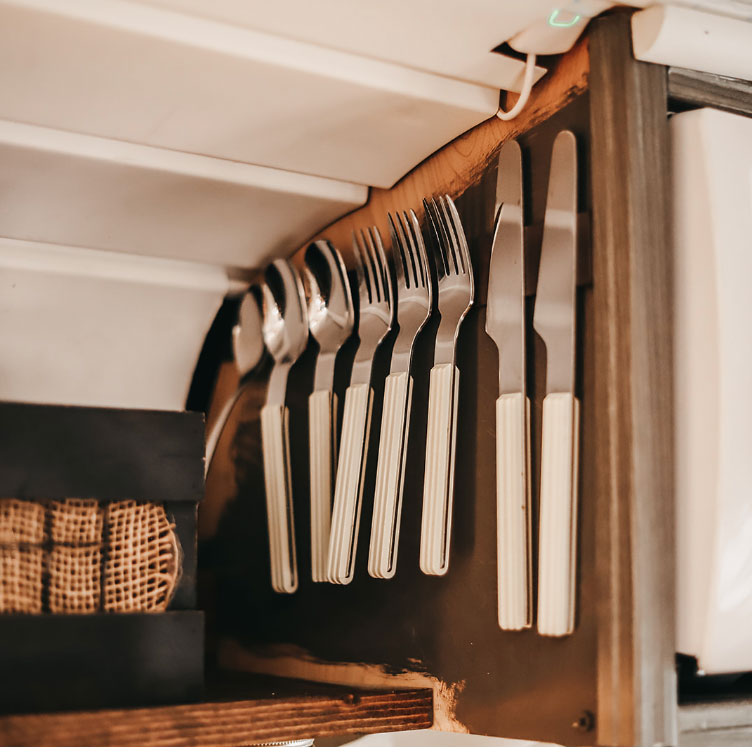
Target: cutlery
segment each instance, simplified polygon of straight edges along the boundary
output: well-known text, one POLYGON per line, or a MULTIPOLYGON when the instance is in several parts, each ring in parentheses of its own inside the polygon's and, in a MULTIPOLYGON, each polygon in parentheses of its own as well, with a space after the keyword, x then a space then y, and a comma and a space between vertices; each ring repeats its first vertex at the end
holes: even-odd
POLYGON ((327 582, 327 563, 331 518, 332 494, 336 461, 337 398, 333 391, 334 367, 338 351, 352 333, 354 322, 353 300, 345 266, 338 250, 325 239, 309 244, 305 254, 304 280, 308 304, 309 331, 320 346, 314 376, 314 389, 308 400, 309 421, 310 492, 312 580, 316 582, 327 582))
POLYGON ((385 382, 384 398, 375 489, 368 570, 371 577, 390 578, 395 575, 400 528, 406 455, 407 451, 413 380, 410 373, 415 338, 429 318, 432 299, 432 286, 426 251, 416 214, 412 211, 389 215, 393 263, 396 270, 396 291, 398 334, 393 348, 390 372, 385 382))
POLYGON ((573 632, 575 613, 579 416, 579 402, 575 396, 576 288, 577 254, 577 154, 575 136, 569 131, 561 131, 553 144, 533 326, 545 343, 547 355, 546 394, 543 403, 542 428, 538 586, 538 632, 548 636, 562 636, 573 632))
POLYGON ((275 591, 281 593, 294 593, 298 584, 293 512, 289 436, 289 412, 285 404, 287 380, 290 369, 306 348, 308 337, 308 326, 303 287, 299 275, 287 260, 277 260, 266 269, 266 282, 262 285, 264 309, 263 326, 264 341, 274 361, 269 381, 266 402, 261 411, 261 431, 270 551, 272 586, 275 591))
POLYGON ((353 365, 350 386, 346 389, 341 440, 336 477, 327 571, 329 581, 338 584, 347 584, 352 581, 358 534, 369 436, 372 401, 370 382, 374 353, 392 326, 394 299, 391 279, 381 239, 376 227, 360 232, 360 242, 356 234, 352 235, 359 294, 359 313, 358 332, 360 340, 353 365))
POLYGON ((454 467, 459 386, 459 371, 455 364, 455 348, 460 325, 472 305, 474 294, 473 272, 467 243, 457 210, 449 195, 430 202, 423 202, 436 239, 436 260, 438 284, 437 301, 441 319, 436 338, 434 364, 430 373, 427 435, 420 551, 420 568, 425 574, 442 575, 448 570, 454 488, 454 467))
POLYGON ((208 473, 220 438, 230 415, 248 383, 247 377, 261 361, 264 354, 264 346, 262 328, 261 301, 260 302, 261 291, 258 285, 252 285, 243 297, 238 312, 238 319, 232 330, 232 342, 234 361, 239 378, 238 386, 232 397, 226 402, 207 437, 205 455, 205 478, 208 473))
POLYGON ((498 620, 501 630, 520 630, 531 626, 532 582, 530 551, 530 440, 529 425, 530 407, 526 389, 526 347, 524 229, 522 158, 520 146, 514 140, 503 144, 499 157, 496 200, 500 207, 496 221, 490 262, 486 318, 486 331, 496 344, 499 355, 499 396, 496 402, 497 551, 498 585, 498 620))

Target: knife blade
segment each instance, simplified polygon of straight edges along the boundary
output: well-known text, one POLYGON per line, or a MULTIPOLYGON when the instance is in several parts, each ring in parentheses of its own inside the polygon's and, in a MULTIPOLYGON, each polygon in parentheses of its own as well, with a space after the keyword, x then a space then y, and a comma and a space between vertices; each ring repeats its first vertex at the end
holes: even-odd
POLYGON ((547 355, 546 394, 543 403, 542 430, 538 589, 538 632, 548 636, 564 636, 574 631, 576 570, 579 421, 579 403, 575 396, 576 286, 577 270, 577 144, 573 132, 563 131, 556 136, 552 152, 534 316, 534 327, 545 343, 547 355))
POLYGON ((496 402, 498 622, 502 630, 520 630, 531 626, 532 610, 530 542, 530 474, 529 403, 526 387, 526 372, 524 219, 522 154, 518 142, 510 141, 503 145, 499 156, 496 199, 498 209, 490 261, 486 319, 486 331, 496 344, 499 354, 499 396, 496 402))

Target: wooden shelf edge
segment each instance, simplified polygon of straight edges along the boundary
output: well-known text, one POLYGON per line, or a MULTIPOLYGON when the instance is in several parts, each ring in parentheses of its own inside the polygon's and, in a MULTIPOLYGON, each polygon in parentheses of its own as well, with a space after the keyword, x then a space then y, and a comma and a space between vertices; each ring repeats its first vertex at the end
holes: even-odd
POLYGON ((429 728, 433 722, 433 698, 431 689, 387 690, 363 690, 341 687, 308 688, 296 691, 286 688, 267 697, 142 708, 13 715, 0 716, 0 746, 240 746, 279 741, 353 734, 364 734, 429 728))

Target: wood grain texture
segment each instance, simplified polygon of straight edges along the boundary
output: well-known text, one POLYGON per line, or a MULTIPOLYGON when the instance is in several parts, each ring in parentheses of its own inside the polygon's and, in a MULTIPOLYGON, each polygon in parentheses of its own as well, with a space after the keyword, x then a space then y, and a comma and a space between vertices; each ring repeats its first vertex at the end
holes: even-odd
MULTIPOLYGON (((534 87, 528 103, 519 116, 512 121, 503 121, 494 117, 456 139, 417 166, 390 189, 372 189, 367 204, 319 231, 314 237, 326 237, 341 250, 349 267, 352 262, 351 251, 351 236, 353 231, 368 226, 377 226, 385 239, 389 237, 387 212, 412 207, 420 218, 422 214, 422 197, 445 193, 455 198, 464 192, 470 185, 477 184, 488 167, 494 160, 503 142, 526 132, 549 117, 586 90, 588 79, 588 57, 587 42, 584 38, 566 55, 553 65, 544 78, 534 87)), ((507 94, 506 110, 516 101, 516 95, 507 94)), ((298 253, 298 259, 301 263, 305 245, 298 253)))
POLYGON ((263 683, 260 693, 263 697, 127 710, 0 716, 0 746, 244 746, 277 741, 428 728, 432 722, 432 692, 427 689, 384 691, 360 691, 347 688, 309 687, 303 690, 289 689, 283 681, 280 690, 263 683))
POLYGON ((672 424, 672 323, 669 152, 665 68, 632 60, 628 14, 618 14, 594 20, 590 40, 592 66, 590 84, 593 185, 593 293, 597 377, 593 408, 597 416, 598 516, 597 520, 598 624, 598 742, 607 745, 648 745, 676 743, 676 679, 674 663, 674 530, 672 424))
POLYGON ((681 108, 712 107, 743 115, 752 115, 752 82, 720 76, 713 74, 678 68, 668 68, 668 93, 672 106, 681 108))

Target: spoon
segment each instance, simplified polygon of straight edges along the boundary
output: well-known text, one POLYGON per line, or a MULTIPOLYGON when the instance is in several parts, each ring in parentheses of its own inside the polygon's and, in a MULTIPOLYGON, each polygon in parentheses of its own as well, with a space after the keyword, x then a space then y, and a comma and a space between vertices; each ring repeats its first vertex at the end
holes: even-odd
POLYGON ((314 582, 327 582, 327 562, 329 543, 333 487, 336 470, 337 444, 336 424, 337 408, 337 397, 333 390, 334 369, 337 353, 352 333, 354 322, 354 307, 345 265, 338 250, 325 239, 309 244, 305 254, 304 278, 308 303, 308 319, 310 332, 319 344, 319 352, 315 368, 313 393, 309 397, 309 432, 312 578, 314 582))
POLYGON ((207 438, 205 456, 205 477, 207 476, 219 441, 226 425, 228 418, 248 383, 248 375, 253 372, 261 361, 264 354, 264 345, 262 333, 261 299, 261 291, 259 285, 252 285, 244 295, 238 313, 238 319, 232 331, 232 340, 234 361, 239 377, 238 387, 233 395, 224 405, 207 438))
POLYGON ((289 411, 285 404, 286 387, 290 368, 305 350, 308 339, 308 324, 302 282, 294 268, 287 260, 277 260, 266 269, 265 282, 262 286, 263 304, 263 339, 274 361, 269 380, 266 402, 261 411, 261 431, 269 538, 272 587, 278 593, 294 593, 298 583, 293 511, 289 438, 289 411))

